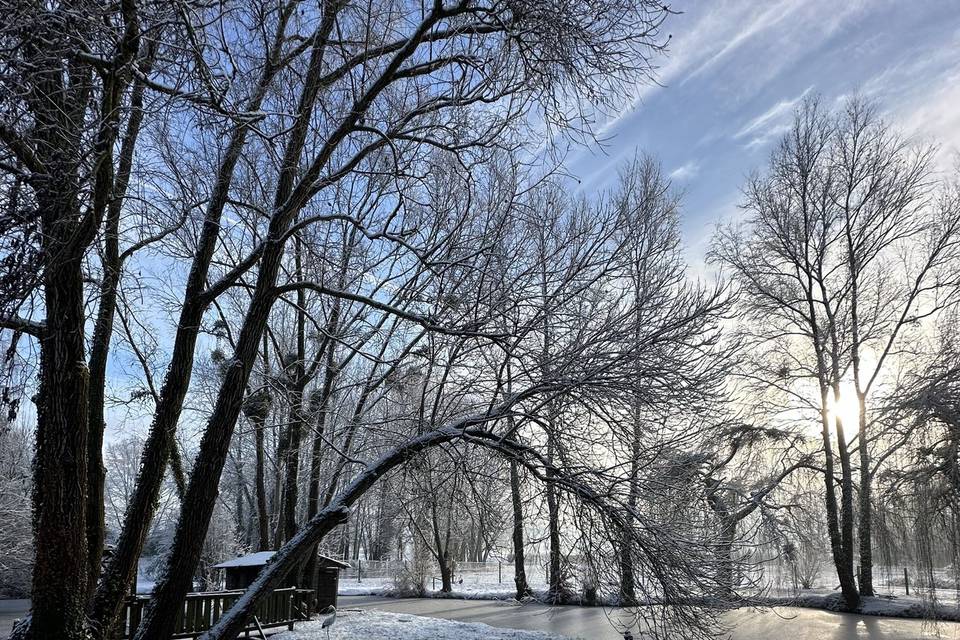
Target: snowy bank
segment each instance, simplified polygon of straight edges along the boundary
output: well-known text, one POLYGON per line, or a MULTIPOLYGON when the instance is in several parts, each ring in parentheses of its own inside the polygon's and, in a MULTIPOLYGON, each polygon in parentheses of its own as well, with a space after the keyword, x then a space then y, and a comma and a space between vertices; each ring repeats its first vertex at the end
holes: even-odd
MULTIPOLYGON (((960 622, 960 609, 955 594, 945 594, 934 606, 923 598, 900 595, 888 595, 862 599, 860 608, 853 612, 865 615, 911 619, 923 619, 960 622)), ((797 595, 751 598, 743 602, 743 607, 768 607, 781 606, 817 609, 835 612, 851 612, 845 609, 839 593, 831 590, 804 590, 797 595)), ((506 601, 515 601, 515 590, 507 586, 491 585, 458 585, 451 593, 428 590, 419 598, 506 601)), ((340 585, 339 592, 340 596, 371 596, 403 598, 418 597, 396 591, 391 580, 384 579, 380 580, 370 579, 361 584, 340 585)), ((590 604, 575 601, 566 603, 572 605, 614 607, 618 605, 615 595, 600 598, 598 602, 590 604)), ((549 604, 547 591, 534 589, 531 596, 524 601, 549 604)))
MULTIPOLYGON (((427 589, 420 598, 443 598, 489 600, 515 600, 516 588, 511 584, 473 584, 465 583, 455 585, 453 591, 448 593, 435 589, 427 589)), ((412 597, 397 590, 392 579, 366 579, 361 583, 346 583, 341 581, 338 588, 338 594, 344 596, 412 597)), ((544 588, 543 595, 547 594, 544 588)))
MULTIPOLYGON (((339 596, 372 596, 392 598, 457 599, 465 600, 516 601, 516 589, 511 585, 456 585, 452 591, 446 592, 427 588, 420 596, 398 590, 391 580, 366 580, 364 584, 340 584, 338 591, 339 596)), ((581 601, 577 594, 573 594, 563 605, 596 606, 612 607, 618 604, 615 596, 602 597, 592 604, 581 601)), ((524 599, 523 602, 535 602, 543 604, 551 604, 548 591, 544 589, 531 589, 531 595, 524 599)))
MULTIPOLYGON (((401 638, 408 640, 565 640, 565 636, 535 631, 525 631, 500 628, 480 623, 468 623, 404 614, 400 614, 368 610, 346 610, 338 612, 335 624, 331 627, 329 636, 331 640, 394 640, 401 638)), ((272 637, 276 640, 326 640, 327 634, 321 627, 320 620, 297 624, 296 629, 272 637)))
MULTIPOLYGON (((934 606, 920 598, 896 596, 862 598, 860 607, 855 612, 864 615, 916 619, 932 619, 944 621, 960 621, 960 607, 952 603, 938 603, 934 606)), ((773 597, 762 599, 759 604, 770 606, 785 606, 818 609, 836 612, 851 612, 845 608, 841 595, 837 593, 824 594, 810 593, 801 593, 800 595, 789 597, 773 597)))

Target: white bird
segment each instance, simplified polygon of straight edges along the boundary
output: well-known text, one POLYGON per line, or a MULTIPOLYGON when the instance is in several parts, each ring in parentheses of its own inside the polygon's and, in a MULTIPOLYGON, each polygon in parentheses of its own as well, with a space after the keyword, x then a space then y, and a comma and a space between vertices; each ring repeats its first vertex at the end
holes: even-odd
POLYGON ((329 640, 330 629, 336 621, 336 609, 332 604, 324 609, 321 613, 323 615, 330 614, 325 618, 324 618, 321 624, 321 629, 326 631, 327 637, 329 640))

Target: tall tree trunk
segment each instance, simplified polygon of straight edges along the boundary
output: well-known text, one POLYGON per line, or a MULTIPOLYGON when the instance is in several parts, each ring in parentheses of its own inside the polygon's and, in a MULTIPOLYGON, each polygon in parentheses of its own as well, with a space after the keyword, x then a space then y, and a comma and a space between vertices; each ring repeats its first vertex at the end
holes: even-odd
MULTIPOLYGON (((548 509, 548 531, 549 549, 548 572, 549 577, 548 598, 551 603, 558 603, 564 601, 566 588, 562 569, 561 540, 559 528, 559 498, 552 470, 547 470, 546 497, 548 509)), ((552 435, 548 435, 547 462, 552 466, 555 450, 552 435)))
MULTIPOLYGON (((853 482, 850 450, 846 437, 842 418, 838 413, 833 417, 837 443, 837 454, 840 460, 841 473, 840 484, 841 488, 840 499, 840 531, 842 574, 838 576, 848 605, 852 608, 859 605, 859 593, 856 586, 856 577, 854 571, 854 525, 853 482)), ((841 395, 840 381, 842 377, 840 363, 841 354, 840 339, 838 335, 838 322, 835 312, 830 304, 824 304, 823 308, 828 320, 829 353, 830 371, 829 380, 835 406, 839 406, 841 395)), ((820 273, 819 281, 822 294, 826 300, 827 293, 823 283, 823 277, 820 273)))
POLYGON ((62 255, 66 243, 49 241, 44 252, 49 256, 44 271, 44 302, 47 313, 47 321, 41 344, 38 422, 33 473, 34 541, 36 552, 33 572, 30 634, 37 640, 51 638, 71 640, 84 638, 88 573, 86 516, 87 482, 87 422, 88 374, 84 350, 83 278, 79 256, 62 255))
MULTIPOLYGON (((85 354, 84 255, 93 243, 105 215, 114 184, 114 144, 119 126, 120 104, 130 76, 128 66, 139 50, 140 27, 136 3, 122 2, 121 9, 123 31, 102 82, 98 100, 94 95, 93 68, 71 58, 66 75, 59 50, 46 50, 48 34, 37 34, 22 50, 34 66, 25 87, 36 140, 36 160, 44 174, 35 177, 34 184, 42 231, 44 307, 47 319, 41 338, 36 450, 33 467, 33 515, 35 558, 33 573, 30 634, 34 638, 80 639, 85 633, 90 567, 87 538, 90 375, 85 354), (95 127, 87 120, 94 102, 99 110, 95 127), (93 147, 85 147, 84 133, 92 129, 95 133, 93 147), (93 171, 81 177, 81 167, 89 161, 93 171), (79 184, 91 186, 89 196, 82 196, 79 184), (89 197, 90 207, 85 210, 80 201, 89 197)), ((89 37, 91 25, 67 22, 62 25, 79 41, 89 37)))
MULTIPOLYGON (((856 575, 854 571, 854 558, 855 554, 854 545, 854 523, 855 517, 854 500, 853 475, 849 445, 846 440, 842 419, 835 415, 835 426, 837 441, 837 449, 841 464, 841 504, 840 517, 843 568, 848 577, 848 582, 856 591, 856 575)), ((839 390, 835 389, 835 397, 839 397, 839 390)), ((859 605, 859 596, 856 601, 859 605)))
MULTIPOLYGON (((311 448, 311 463, 308 487, 307 510, 307 520, 311 520, 319 512, 320 482, 326 424, 336 375, 335 356, 335 341, 331 338, 326 346, 324 376, 324 383, 315 401, 311 401, 311 412, 316 416, 315 431, 311 448)), ((317 550, 313 549, 309 555, 303 571, 309 581, 315 574, 315 567, 317 560, 317 550)), ((336 314, 337 304, 328 324, 328 335, 332 336, 337 324, 336 314)))
MULTIPOLYGON (((631 446, 631 454, 627 505, 630 511, 625 519, 629 527, 633 522, 633 513, 639 501, 639 488, 638 484, 642 433, 642 406, 639 398, 634 397, 632 403, 631 446)), ((632 550, 635 542, 630 530, 624 532, 621 545, 620 566, 621 581, 620 588, 620 601, 622 606, 632 606, 636 601, 635 571, 632 550)))
POLYGON ((258 522, 258 550, 262 551, 270 549, 269 528, 269 520, 265 487, 265 469, 264 432, 265 424, 255 422, 256 472, 255 476, 258 522))
MULTIPOLYGON (((131 93, 129 117, 118 160, 118 167, 105 222, 100 299, 91 345, 90 362, 89 410, 87 526, 88 583, 87 594, 88 600, 93 598, 99 576, 104 542, 104 491, 106 471, 102 459, 103 438, 105 429, 104 408, 107 363, 115 317, 122 262, 119 245, 119 225, 124 199, 129 183, 136 145, 143 119, 143 102, 145 86, 142 82, 136 82, 131 93)), ((140 70, 146 75, 150 73, 156 49, 155 45, 150 45, 140 70)))
POLYGON ((277 462, 273 482, 271 502, 275 511, 272 515, 274 516, 273 544, 272 549, 279 548, 283 543, 285 517, 284 508, 285 503, 283 491, 284 486, 283 477, 286 467, 285 462, 289 436, 289 427, 282 427, 276 439, 275 458, 277 462))
POLYGON ((851 609, 858 607, 860 601, 853 569, 852 546, 852 501, 849 468, 849 453, 843 434, 842 421, 837 417, 834 424, 837 432, 837 453, 841 462, 841 503, 839 514, 836 490, 835 465, 833 447, 830 432, 830 394, 832 389, 835 398, 839 398, 839 342, 836 335, 836 321, 830 305, 823 305, 829 324, 829 332, 825 335, 821 330, 817 315, 816 303, 813 294, 814 287, 812 274, 807 276, 806 302, 808 306, 812 343, 816 356, 820 403, 821 432, 825 463, 824 473, 825 491, 824 495, 831 551, 846 606, 851 609), (827 336, 831 349, 827 351, 827 336))
POLYGON ((315 434, 311 445, 311 466, 308 493, 308 520, 316 515, 319 510, 320 496, 320 482, 325 441, 325 432, 336 372, 334 361, 334 344, 331 340, 326 357, 326 364, 324 376, 324 383, 317 400, 313 405, 312 411, 316 416, 315 434))
POLYGON ((233 455, 234 461, 234 470, 236 479, 235 502, 235 536, 236 540, 241 541, 245 544, 249 542, 247 535, 248 529, 248 520, 245 516, 244 509, 245 499, 248 492, 243 472, 243 439, 242 432, 237 434, 235 451, 233 455))
POLYGON ((450 552, 450 539, 449 520, 447 523, 446 536, 441 536, 441 528, 439 518, 438 500, 434 492, 431 502, 431 528, 433 539, 434 552, 437 560, 441 578, 441 593, 450 593, 452 590, 452 576, 450 552))
MULTIPOLYGON (((33 49, 37 70, 32 91, 37 152, 46 174, 34 184, 42 231, 43 289, 46 320, 40 339, 40 361, 37 412, 36 450, 33 465, 33 537, 35 550, 32 583, 31 624, 28 632, 35 639, 55 638, 69 640, 84 638, 88 569, 86 525, 89 373, 85 353, 85 332, 83 255, 98 227, 79 228, 84 219, 78 194, 80 156, 83 152, 80 133, 91 96, 91 70, 83 65, 70 67, 70 87, 66 87, 57 55, 33 49)), ((101 122, 96 159, 102 162, 94 189, 98 204, 105 201, 103 190, 104 173, 112 172, 112 158, 103 136, 107 121, 101 122)), ((103 108, 112 106, 104 97, 103 108)))
POLYGON ((825 463, 824 473, 825 491, 825 502, 828 530, 832 556, 844 598, 849 608, 856 608, 859 604, 859 593, 857 589, 852 567, 852 558, 845 553, 845 547, 841 530, 836 491, 835 466, 832 442, 829 430, 830 418, 828 410, 828 392, 825 387, 821 389, 821 431, 825 463))
POLYGON ((874 594, 872 575, 873 564, 872 545, 872 478, 870 467, 870 458, 867 440, 866 404, 864 394, 858 392, 859 414, 859 455, 860 471, 858 535, 860 568, 859 583, 861 596, 872 597, 874 594))
POLYGON ((283 504, 282 508, 283 520, 280 529, 281 534, 278 538, 278 546, 295 535, 297 528, 296 514, 299 497, 299 470, 302 427, 305 421, 305 416, 302 408, 303 390, 298 388, 292 395, 290 413, 286 446, 282 459, 285 473, 281 492, 283 504))
MULTIPOLYGON (((510 460, 510 485, 513 520, 512 541, 513 546, 516 595, 517 600, 521 601, 532 594, 526 575, 525 566, 524 516, 521 489, 521 480, 518 462, 514 459, 510 460)), ((506 394, 512 394, 513 390, 512 368, 508 359, 505 369, 506 378, 505 383, 506 394)), ((517 438, 516 429, 516 423, 513 414, 509 414, 506 419, 508 428, 507 437, 517 438)))
MULTIPOLYGON (((548 464, 545 483, 546 499, 548 510, 548 600, 553 603, 559 603, 566 599, 566 588, 562 568, 559 503, 559 498, 554 476, 554 458, 557 454, 556 435, 558 412, 555 400, 549 400, 546 406, 547 415, 545 420, 546 440, 546 460, 548 464)), ((544 261, 541 283, 543 346, 539 371, 545 380, 550 376, 550 349, 552 336, 547 285, 546 263, 544 261)))
MULTIPOLYGON (((620 606, 633 606, 636 602, 636 593, 635 572, 632 549, 634 545, 634 538, 631 531, 623 531, 620 554, 620 606)), ((631 513, 626 516, 625 521, 629 527, 633 521, 632 513, 638 504, 639 496, 638 478, 639 474, 640 440, 641 435, 639 409, 637 409, 634 416, 632 432, 630 471, 627 504, 631 513)))
POLYGON ((270 550, 269 515, 265 484, 265 427, 271 411, 272 397, 268 387, 270 375, 269 342, 265 333, 262 339, 263 386, 249 395, 246 400, 243 410, 254 429, 255 443, 255 489, 258 533, 257 542, 257 551, 270 550))
MULTIPOLYGON (((293 365, 293 387, 290 396, 291 407, 285 455, 282 459, 285 467, 283 491, 284 506, 283 541, 289 540, 295 535, 297 528, 296 516, 299 495, 298 488, 300 453, 302 430, 306 420, 304 408, 304 391, 307 383, 305 363, 306 359, 306 335, 305 331, 306 315, 306 295, 304 289, 297 289, 296 333, 297 339, 296 361, 293 365)), ((294 252, 295 266, 295 276, 298 281, 303 280, 302 252, 303 248, 301 238, 296 235, 294 252)))
POLYGON ((516 587, 516 597, 518 602, 531 595, 532 591, 528 583, 525 570, 524 523, 523 507, 520 486, 520 477, 518 463, 514 460, 510 461, 510 480, 513 521, 512 538, 515 575, 514 580, 516 587))
POLYGON ((736 595, 735 591, 736 583, 733 570, 733 547, 735 539, 737 526, 737 522, 736 518, 729 516, 721 518, 721 526, 718 547, 718 553, 720 565, 720 577, 719 582, 726 591, 729 597, 733 597, 736 595))

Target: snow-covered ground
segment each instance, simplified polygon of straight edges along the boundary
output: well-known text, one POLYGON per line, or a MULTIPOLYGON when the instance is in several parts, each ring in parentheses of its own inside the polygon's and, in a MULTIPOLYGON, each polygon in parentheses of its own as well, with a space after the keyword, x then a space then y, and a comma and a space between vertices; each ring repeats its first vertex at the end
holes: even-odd
MULTIPOLYGON (((953 621, 960 621, 960 609, 956 604, 956 600, 947 600, 939 599, 935 602, 924 599, 918 596, 881 596, 862 599, 858 612, 864 615, 917 619, 935 619, 953 621)), ((844 610, 841 597, 838 593, 812 590, 806 590, 795 596, 765 598, 759 601, 768 605, 810 608, 839 612, 844 610)))
MULTIPOLYGON (((499 628, 480 623, 468 623, 411 615, 368 610, 347 610, 339 612, 329 634, 330 640, 395 640, 400 638, 407 640, 563 640, 566 637, 537 631, 527 631, 499 628)), ((326 640, 327 632, 321 628, 320 620, 297 624, 295 631, 290 631, 274 636, 275 640, 326 640)))

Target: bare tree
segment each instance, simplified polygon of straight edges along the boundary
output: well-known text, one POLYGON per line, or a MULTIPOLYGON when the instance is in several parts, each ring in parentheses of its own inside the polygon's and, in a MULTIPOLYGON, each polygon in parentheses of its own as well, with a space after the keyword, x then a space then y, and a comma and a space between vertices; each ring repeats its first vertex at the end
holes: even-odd
POLYGON ((741 288, 741 307, 750 320, 741 332, 759 355, 747 375, 756 390, 777 393, 797 410, 818 413, 823 451, 826 508, 833 558, 848 607, 857 607, 860 595, 872 595, 871 484, 879 466, 871 460, 877 448, 881 462, 889 456, 870 404, 870 394, 883 384, 895 384, 895 377, 884 375, 916 338, 918 325, 955 303, 958 291, 955 275, 960 212, 950 198, 932 198, 931 151, 906 142, 877 118, 873 109, 855 97, 839 114, 827 114, 815 99, 807 101, 797 113, 793 127, 772 155, 767 173, 753 177, 745 189, 746 223, 720 231, 713 251, 717 261, 728 267, 741 288), (848 433, 843 410, 848 385, 856 398, 858 428, 853 436, 848 433), (854 574, 854 542, 859 539, 860 588, 854 574), (810 382, 818 391, 810 395, 810 382))

